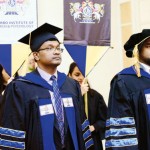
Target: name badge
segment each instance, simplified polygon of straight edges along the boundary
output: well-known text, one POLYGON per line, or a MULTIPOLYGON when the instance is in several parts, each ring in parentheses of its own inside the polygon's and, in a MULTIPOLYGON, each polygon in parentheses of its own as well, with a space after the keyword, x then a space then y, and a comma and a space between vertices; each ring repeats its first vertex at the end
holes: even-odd
POLYGON ((39 106, 40 112, 41 117, 42 116, 52 114, 54 114, 54 112, 52 104, 49 104, 45 105, 39 106))
POLYGON ((63 98, 64 107, 73 107, 74 105, 73 106, 73 101, 71 97, 67 97, 69 98, 63 98))
POLYGON ((150 104, 150 94, 145 94, 146 99, 146 103, 149 104, 150 104))

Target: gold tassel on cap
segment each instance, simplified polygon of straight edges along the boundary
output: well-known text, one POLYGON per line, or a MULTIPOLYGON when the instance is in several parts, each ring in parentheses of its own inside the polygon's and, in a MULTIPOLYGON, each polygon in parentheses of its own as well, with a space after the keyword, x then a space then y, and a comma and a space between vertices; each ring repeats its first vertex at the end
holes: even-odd
POLYGON ((134 65, 136 73, 138 77, 141 77, 140 68, 139 60, 139 56, 138 47, 137 48, 138 44, 136 44, 133 51, 133 56, 135 59, 135 64, 134 65))

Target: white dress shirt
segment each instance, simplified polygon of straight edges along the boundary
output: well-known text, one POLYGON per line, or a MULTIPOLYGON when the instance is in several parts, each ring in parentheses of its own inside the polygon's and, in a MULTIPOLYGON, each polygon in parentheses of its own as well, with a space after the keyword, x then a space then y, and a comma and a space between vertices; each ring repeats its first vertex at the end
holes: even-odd
POLYGON ((140 68, 141 68, 146 72, 149 74, 150 74, 150 66, 149 66, 145 64, 140 62, 140 68))
MULTIPOLYGON (((41 77, 45 80, 46 80, 48 84, 52 85, 52 80, 50 80, 50 79, 52 75, 50 75, 50 74, 41 69, 42 68, 37 67, 37 69, 41 77)), ((49 91, 51 98, 54 110, 57 115, 56 105, 55 107, 55 101, 54 97, 53 92, 52 93, 49 89, 49 91)), ((55 75, 56 79, 56 81, 58 77, 57 70, 53 75, 55 75)), ((61 100, 62 105, 63 107, 63 104, 61 100)), ((63 109, 63 108, 62 107, 62 109, 63 109)))

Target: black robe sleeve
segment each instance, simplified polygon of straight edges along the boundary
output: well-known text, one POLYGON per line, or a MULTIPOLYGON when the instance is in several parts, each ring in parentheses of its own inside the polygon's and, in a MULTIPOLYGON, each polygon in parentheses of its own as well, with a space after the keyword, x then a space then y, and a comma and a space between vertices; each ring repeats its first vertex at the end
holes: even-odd
POLYGON ((106 149, 113 150, 138 150, 138 145, 137 134, 134 116, 133 110, 131 106, 131 101, 132 97, 124 81, 121 77, 120 75, 119 75, 115 77, 111 84, 108 107, 108 114, 106 123, 106 127, 107 129, 105 133, 106 142, 105 147, 106 145, 106 149))
POLYGON ((26 135, 24 123, 24 105, 23 98, 21 92, 14 83, 15 82, 11 82, 7 87, 4 94, 4 98, 2 102, 0 107, 1 111, 0 120, 0 140, 1 140, 0 144, 0 148, 4 149, 2 150, 8 149, 6 150, 14 148, 15 149, 24 149, 25 147, 25 135, 26 135))
POLYGON ((78 99, 79 100, 78 103, 79 112, 81 120, 80 124, 81 128, 82 138, 80 142, 83 140, 84 145, 83 150, 94 150, 94 145, 90 130, 89 129, 89 125, 90 125, 88 121, 85 113, 84 104, 80 88, 80 86, 77 82, 78 99), (86 134, 88 133, 88 137, 86 138, 83 136, 86 134))
POLYGON ((98 107, 97 111, 97 115, 99 119, 93 124, 94 128, 95 128, 95 132, 99 132, 101 139, 102 140, 104 139, 105 135, 106 120, 107 116, 107 107, 102 95, 97 92, 96 93, 97 107, 98 107))

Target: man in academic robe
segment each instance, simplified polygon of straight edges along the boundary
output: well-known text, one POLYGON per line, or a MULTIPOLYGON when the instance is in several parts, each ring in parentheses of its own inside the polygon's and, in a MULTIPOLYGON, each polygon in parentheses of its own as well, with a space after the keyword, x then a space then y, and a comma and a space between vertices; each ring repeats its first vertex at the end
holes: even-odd
POLYGON ((144 29, 141 33, 133 34, 125 44, 124 47, 126 51, 126 55, 129 57, 134 57, 136 61, 134 65, 128 68, 124 69, 115 76, 112 81, 111 84, 108 107, 108 113, 106 125, 107 129, 105 133, 106 141, 106 149, 111 150, 150 150, 150 92, 150 29, 144 29))
POLYGON ((5 150, 17 149, 34 150, 88 150, 92 149, 93 145, 93 140, 92 140, 88 122, 87 123, 84 110, 82 107, 81 95, 79 85, 73 80, 68 77, 63 73, 57 71, 57 67, 61 62, 61 54, 64 50, 60 47, 60 43, 55 34, 63 30, 47 23, 44 24, 21 39, 19 41, 29 45, 33 53, 34 58, 38 66, 36 70, 30 73, 23 77, 19 77, 10 83, 7 87, 5 91, 3 102, 0 108, 2 112, 2 118, 0 118, 0 149, 5 150))

